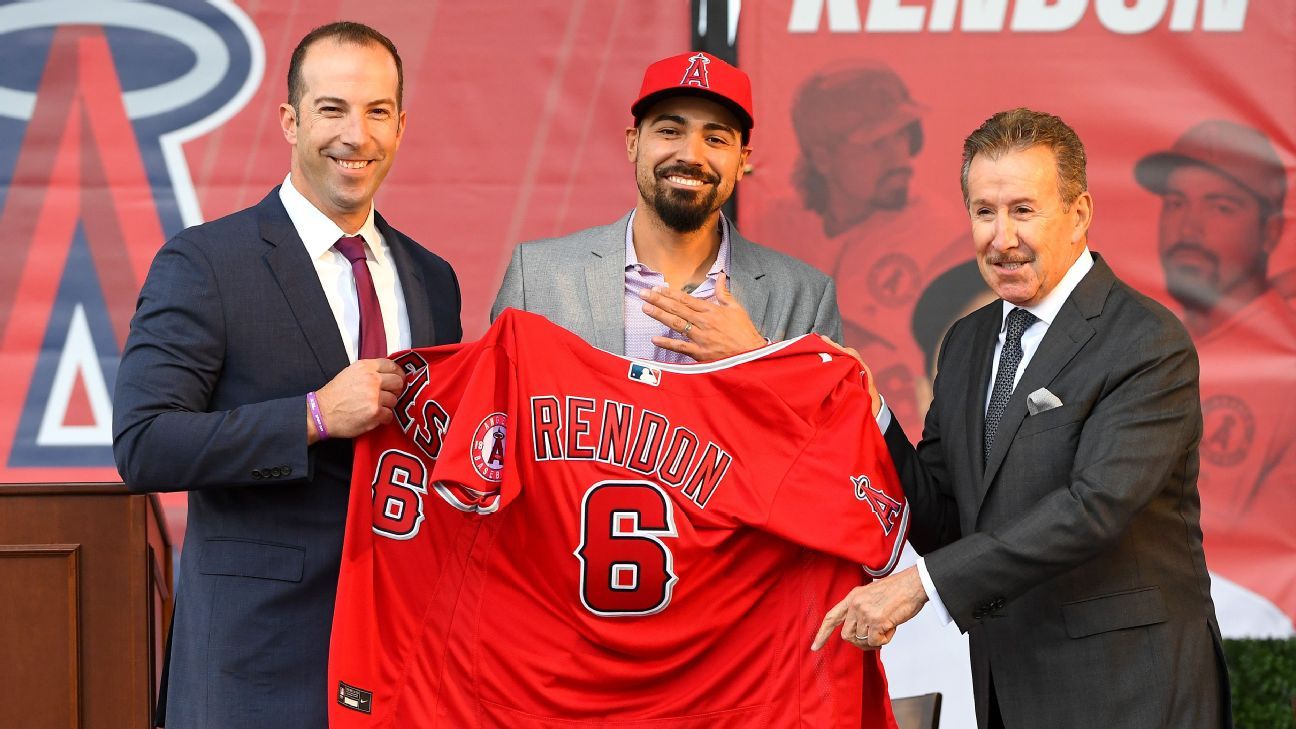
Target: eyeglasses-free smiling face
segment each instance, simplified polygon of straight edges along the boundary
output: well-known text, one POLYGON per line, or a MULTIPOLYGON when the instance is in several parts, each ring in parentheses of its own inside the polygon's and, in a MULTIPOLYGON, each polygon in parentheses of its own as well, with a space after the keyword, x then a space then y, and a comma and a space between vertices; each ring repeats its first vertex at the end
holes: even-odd
POLYGON ((361 45, 324 39, 309 47, 301 68, 304 89, 298 110, 286 103, 280 106, 281 125, 286 139, 292 144, 292 182, 299 192, 347 233, 356 231, 367 217, 375 193, 390 170, 403 134, 405 114, 397 104, 398 75, 393 57, 378 44, 361 45))
POLYGON ((737 181, 741 178, 751 149, 743 145, 739 120, 722 105, 700 97, 681 95, 666 98, 649 108, 637 126, 626 130, 627 156, 635 165, 640 202, 647 204, 668 227, 680 232, 692 232, 703 226, 732 195, 737 181))
POLYGON ((979 270, 990 287, 1002 299, 1019 306, 1029 306, 1039 303, 1058 283, 1085 248, 1087 230, 1092 219, 1092 198, 1086 190, 1068 206, 1064 204, 1059 191, 1056 158, 1051 148, 1039 145, 1023 150, 1009 151, 997 157, 976 156, 972 159, 968 174, 969 213, 979 270))

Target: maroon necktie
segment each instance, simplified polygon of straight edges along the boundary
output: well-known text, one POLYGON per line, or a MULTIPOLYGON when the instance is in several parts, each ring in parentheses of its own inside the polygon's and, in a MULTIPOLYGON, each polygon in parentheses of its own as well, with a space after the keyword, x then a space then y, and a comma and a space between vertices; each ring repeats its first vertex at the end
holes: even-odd
POLYGON ((382 313, 374 284, 366 260, 364 240, 361 236, 344 237, 337 241, 334 247, 350 261, 355 280, 359 307, 360 323, 358 359, 384 358, 388 353, 382 313))

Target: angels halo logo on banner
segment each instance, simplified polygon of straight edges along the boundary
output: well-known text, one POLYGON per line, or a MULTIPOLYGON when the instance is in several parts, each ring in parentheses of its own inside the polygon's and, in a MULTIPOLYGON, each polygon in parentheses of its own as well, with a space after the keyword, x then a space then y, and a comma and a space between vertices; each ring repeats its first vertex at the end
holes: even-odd
POLYGON ((0 473, 6 481, 115 480, 111 450, 111 392, 135 302, 153 255, 168 236, 203 220, 181 144, 221 125, 247 102, 263 77, 265 50, 252 20, 229 1, 100 2, 20 2, 0 6, 0 145, 0 219, 6 232, 4 265, 0 267, 0 443, 0 473))

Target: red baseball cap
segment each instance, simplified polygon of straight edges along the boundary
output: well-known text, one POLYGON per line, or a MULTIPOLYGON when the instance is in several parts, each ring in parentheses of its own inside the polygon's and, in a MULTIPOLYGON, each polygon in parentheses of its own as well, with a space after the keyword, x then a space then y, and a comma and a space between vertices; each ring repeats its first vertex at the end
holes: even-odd
MULTIPOLYGON (((802 147, 807 148, 834 143, 845 137, 867 142, 886 136, 920 121, 920 115, 925 109, 913 101, 902 79, 887 64, 868 60, 833 66, 814 73, 805 81, 796 94, 791 111, 794 130, 802 147)), ((916 125, 910 136, 910 154, 917 154, 923 142, 921 127, 916 125)))
POLYGON ((696 95, 711 99, 725 106, 737 117, 745 132, 754 127, 750 78, 743 71, 716 57, 704 52, 690 52, 660 60, 650 65, 645 72, 639 96, 630 109, 637 123, 652 104, 664 98, 677 95, 696 95))

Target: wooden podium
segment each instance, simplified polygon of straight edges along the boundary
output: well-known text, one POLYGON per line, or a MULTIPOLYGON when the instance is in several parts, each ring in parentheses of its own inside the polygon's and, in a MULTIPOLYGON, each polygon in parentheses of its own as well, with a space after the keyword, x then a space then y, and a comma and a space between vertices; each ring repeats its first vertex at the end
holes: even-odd
POLYGON ((151 727, 172 603, 171 548, 155 497, 130 493, 122 484, 0 484, 0 682, 5 698, 0 703, 0 728, 53 729, 151 727))

